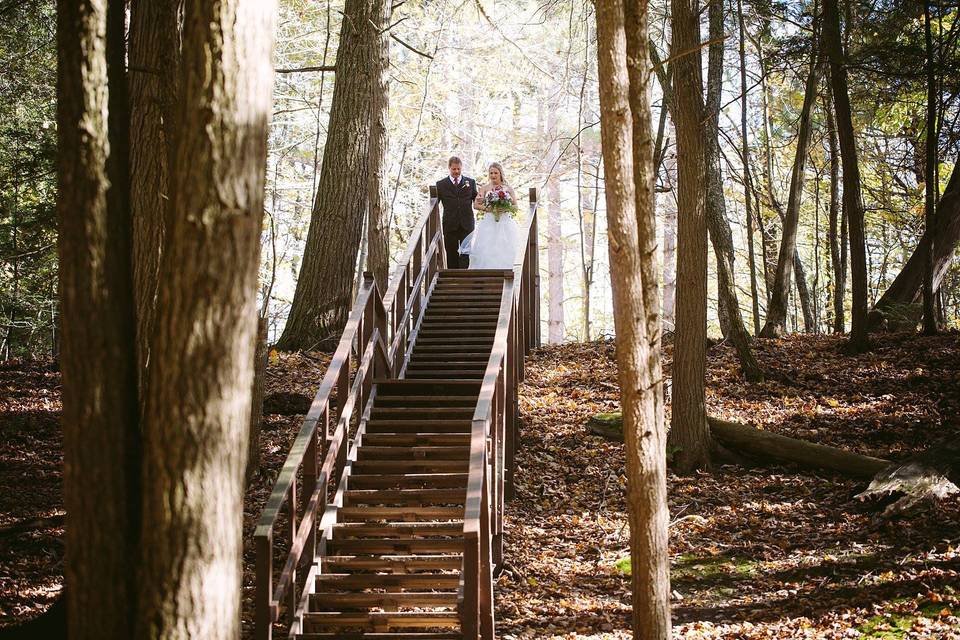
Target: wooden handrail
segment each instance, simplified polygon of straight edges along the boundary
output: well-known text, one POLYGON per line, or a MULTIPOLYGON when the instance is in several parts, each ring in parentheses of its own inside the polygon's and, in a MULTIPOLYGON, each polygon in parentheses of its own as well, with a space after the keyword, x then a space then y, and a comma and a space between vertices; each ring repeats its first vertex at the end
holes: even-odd
MULTIPOLYGON (((365 418, 375 396, 374 379, 380 377, 402 377, 440 269, 446 267, 437 188, 431 187, 429 204, 412 232, 408 247, 382 298, 372 275, 366 274, 343 333, 315 397, 285 461, 255 530, 256 570, 256 639, 271 640, 274 623, 279 622, 285 605, 292 634, 301 628, 302 614, 314 587, 313 578, 319 570, 316 555, 333 519, 350 470, 351 424, 359 422, 352 446, 355 450, 365 433, 365 418), (274 584, 275 529, 285 506, 290 519, 283 536, 288 547, 278 579, 274 584), (297 477, 302 473, 302 495, 298 501, 297 477), (327 506, 331 489, 338 489, 333 505, 327 506), (333 415, 330 403, 335 391, 338 411, 333 415), (358 354, 355 371, 350 356, 358 354)), ((522 377, 523 354, 539 344, 539 292, 536 189, 530 189, 530 213, 524 242, 513 270, 505 270, 498 323, 471 426, 470 463, 465 508, 463 570, 458 599, 463 617, 464 637, 493 638, 492 560, 499 561, 499 548, 492 540, 502 540, 502 506, 505 494, 504 483, 512 485, 512 458, 516 435, 516 384, 522 377)))
POLYGON ((418 319, 437 271, 445 266, 439 205, 435 187, 431 187, 431 201, 411 235, 409 246, 388 287, 386 295, 382 297, 372 276, 366 274, 343 333, 308 412, 290 450, 257 525, 254 535, 256 554, 256 610, 255 637, 259 640, 271 639, 273 624, 280 620, 282 603, 287 602, 292 628, 298 624, 305 596, 313 587, 308 580, 298 585, 297 572, 300 567, 314 564, 317 550, 317 535, 331 483, 339 483, 346 472, 351 421, 356 417, 362 424, 365 411, 372 400, 371 388, 374 377, 396 377, 402 364, 407 361, 412 343, 407 337, 417 329, 410 326, 411 318, 418 319), (274 532, 284 506, 291 517, 285 540, 289 546, 279 577, 274 584, 274 532), (302 472, 304 505, 297 501, 297 475, 302 472), (331 434, 331 401, 335 390, 338 409, 331 434), (351 371, 351 357, 355 346, 359 357, 355 371, 351 371))

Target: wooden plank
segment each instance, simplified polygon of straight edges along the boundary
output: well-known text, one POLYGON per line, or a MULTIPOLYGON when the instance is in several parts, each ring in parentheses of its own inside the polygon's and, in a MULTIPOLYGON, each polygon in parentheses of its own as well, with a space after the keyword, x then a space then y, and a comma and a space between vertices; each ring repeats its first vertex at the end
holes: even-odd
POLYGON ((467 478, 467 473, 383 474, 367 475, 360 474, 355 471, 348 478, 348 486, 353 489, 374 488, 416 488, 420 487, 443 488, 455 488, 464 486, 467 478))
POLYGON ((398 608, 428 607, 447 608, 455 608, 457 604, 457 594, 453 592, 385 592, 383 593, 332 593, 312 594, 310 598, 311 606, 314 611, 383 608, 389 609, 398 608))
MULTIPOLYGON (((395 554, 426 554, 463 553, 463 542, 462 538, 412 539, 332 540, 328 542, 328 549, 338 555, 372 555, 395 554)), ((417 586, 423 588, 440 588, 428 581, 417 586)))
POLYGON ((321 560, 325 571, 335 573, 346 570, 353 571, 377 571, 400 572, 452 570, 459 570, 462 565, 462 554, 450 554, 446 555, 410 555, 326 556, 321 560))
POLYGON ((425 507, 421 506, 411 507, 396 507, 363 506, 359 507, 339 507, 338 512, 339 522, 366 522, 386 520, 393 521, 429 521, 462 520, 464 509, 458 506, 450 507, 425 507))
MULTIPOLYGON (((344 492, 345 507, 347 505, 346 501, 353 505, 366 504, 380 504, 384 505, 397 504, 414 504, 433 505, 462 503, 465 497, 465 491, 455 488, 434 489, 430 488, 418 488, 416 489, 351 489, 344 492)), ((401 462, 391 462, 382 466, 397 464, 412 464, 405 461, 401 462)), ((466 461, 462 462, 458 461, 451 463, 444 461, 444 465, 449 464, 457 464, 466 465, 466 461)), ((435 461, 426 464, 431 465, 439 465, 440 461, 435 461)))

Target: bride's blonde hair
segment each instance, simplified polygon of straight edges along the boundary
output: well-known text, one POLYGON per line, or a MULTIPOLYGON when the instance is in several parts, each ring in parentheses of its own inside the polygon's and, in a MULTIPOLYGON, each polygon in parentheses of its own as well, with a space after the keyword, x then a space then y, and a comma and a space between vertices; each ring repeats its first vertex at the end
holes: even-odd
POLYGON ((505 174, 503 168, 500 163, 496 162, 492 162, 488 167, 488 174, 491 169, 497 169, 500 174, 501 183, 506 184, 505 174))

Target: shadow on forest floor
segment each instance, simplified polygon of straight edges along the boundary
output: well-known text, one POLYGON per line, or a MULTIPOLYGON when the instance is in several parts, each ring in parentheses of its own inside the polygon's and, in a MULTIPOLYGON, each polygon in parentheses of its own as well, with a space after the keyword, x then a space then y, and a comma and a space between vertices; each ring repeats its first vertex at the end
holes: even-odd
MULTIPOLYGON (((960 506, 956 500, 897 521, 880 521, 873 510, 852 498, 864 485, 836 475, 803 473, 788 467, 754 468, 724 467, 687 477, 669 476, 673 606, 676 637, 797 638, 959 638, 960 506)), ((524 425, 518 454, 517 499, 506 510, 506 569, 497 584, 498 635, 502 638, 630 638, 629 578, 622 571, 627 548, 622 447, 584 431, 589 415, 618 408, 612 342, 545 347, 533 355, 520 401, 524 425)), ((732 350, 721 344, 709 350, 708 403, 712 415, 751 422, 770 430, 890 458, 905 456, 960 432, 960 341, 956 335, 931 338, 879 335, 872 352, 857 357, 842 354, 843 338, 802 336, 757 341, 757 359, 785 375, 753 386, 737 379, 732 350)), ((7 391, 0 403, 0 525, 62 510, 60 480, 59 375, 49 363, 0 365, 0 387, 7 391)), ((301 420, 299 415, 318 385, 326 357, 282 354, 268 370, 261 472, 248 493, 244 525, 247 539, 301 420)), ((62 528, 9 539, 0 550, 0 626, 40 613, 54 600, 62 582, 62 528)), ((253 548, 248 543, 245 554, 244 635, 249 638, 252 615, 253 548)))
MULTIPOLYGON (((880 521, 872 508, 853 499, 864 484, 835 475, 809 473, 786 467, 754 468, 724 467, 684 478, 670 474, 672 604, 676 637, 796 638, 885 637, 960 638, 958 587, 960 574, 960 503, 956 500, 897 521, 880 521)), ((518 499, 508 507, 506 557, 509 567, 498 583, 498 625, 504 638, 630 638, 629 578, 621 570, 628 566, 622 446, 588 434, 583 426, 590 415, 618 408, 613 343, 545 347, 536 354, 522 395, 524 427, 518 473, 518 499)), ((806 336, 757 341, 757 357, 767 367, 777 366, 784 377, 751 386, 737 379, 733 350, 722 344, 709 351, 708 407, 715 416, 751 422, 782 433, 889 458, 903 457, 960 433, 960 339, 955 335, 931 338, 879 335, 873 351, 857 357, 842 354, 843 338, 806 336)))

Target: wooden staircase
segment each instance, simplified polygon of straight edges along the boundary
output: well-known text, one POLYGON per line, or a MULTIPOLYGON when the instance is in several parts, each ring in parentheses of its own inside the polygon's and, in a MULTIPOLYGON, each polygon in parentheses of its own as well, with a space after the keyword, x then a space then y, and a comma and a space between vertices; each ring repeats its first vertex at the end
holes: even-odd
MULTIPOLYGON (((517 270, 444 270, 438 205, 433 201, 401 269, 381 303, 371 278, 367 280, 344 336, 257 528, 257 638, 271 638, 274 631, 302 640, 339 639, 449 640, 467 638, 493 639, 492 575, 502 555, 502 507, 512 485, 513 447, 516 440, 516 385, 522 373, 522 354, 536 343, 521 316, 524 311, 535 314, 535 259, 526 259, 517 270), (277 528, 285 530, 286 559, 278 583, 273 578, 277 528), (343 401, 332 433, 330 396, 333 390, 343 401), (529 283, 528 301, 521 296, 524 281, 529 283), (351 373, 351 351, 359 364, 351 373)), ((535 192, 531 192, 531 226, 535 249, 535 192)))

